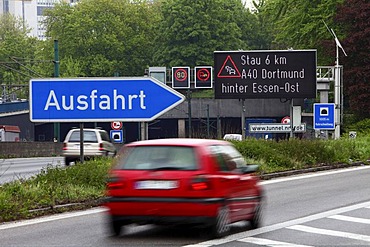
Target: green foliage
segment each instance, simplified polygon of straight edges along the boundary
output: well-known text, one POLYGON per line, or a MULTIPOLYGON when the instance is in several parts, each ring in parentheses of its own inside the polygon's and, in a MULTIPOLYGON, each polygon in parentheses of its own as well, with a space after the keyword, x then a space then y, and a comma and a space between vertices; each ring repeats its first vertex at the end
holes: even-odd
POLYGON ((370 118, 368 118, 351 124, 348 128, 350 130, 355 130, 361 134, 366 135, 370 135, 370 118))
MULTIPOLYGON (((157 19, 156 14, 148 5, 145 1, 138 1, 134 4, 128 0, 117 1, 105 0, 85 0, 74 6, 62 3, 46 12, 48 17, 46 23, 48 36, 59 41, 60 51, 61 68, 62 68, 64 60, 73 58, 74 63, 78 64, 79 69, 75 71, 71 71, 71 65, 68 71, 61 69, 61 77, 74 76, 84 76, 97 77, 112 76, 117 72, 122 76, 132 76, 143 75, 144 70, 147 66, 152 58, 151 54, 153 50, 154 30, 153 26, 157 19)), ((48 50, 52 50, 50 42, 48 50)))
POLYGON ((249 49, 254 40, 249 37, 254 37, 258 27, 253 24, 257 22, 256 17, 249 12, 248 9, 244 8, 240 0, 196 0, 165 0, 160 2, 158 10, 160 11, 162 19, 158 24, 158 36, 156 40, 156 52, 154 56, 154 62, 158 65, 164 65, 169 67, 187 65, 187 66, 206 65, 213 65, 213 52, 217 50, 228 50, 249 49))
MULTIPOLYGON (((23 21, 9 14, 2 14, 0 17, 0 84, 5 84, 5 85, 26 83, 34 73, 31 68, 33 63, 35 63, 34 58, 34 54, 37 42, 36 39, 28 36, 30 30, 25 26, 23 26, 23 21)), ((24 91, 25 92, 17 92, 18 96, 25 98, 28 92, 24 91)))
POLYGON ((253 139, 253 138, 240 142, 234 142, 237 148, 247 159, 261 164, 261 169, 263 173, 287 170, 298 169, 315 166, 339 163, 350 163, 356 161, 367 161, 370 157, 370 137, 365 137, 356 139, 344 138, 337 140, 304 140, 295 139, 280 141, 279 142, 253 139))
MULTIPOLYGON (((334 19, 338 5, 344 1, 342 0, 306 1, 305 0, 272 0, 266 1, 265 5, 259 8, 259 14, 264 20, 266 24, 266 28, 273 33, 274 40, 271 48, 276 49, 285 49, 292 48, 297 50, 302 49, 318 49, 318 63, 323 65, 332 64, 333 58, 328 57, 324 50, 328 47, 323 47, 321 42, 324 40, 329 40, 333 41, 331 35, 325 26, 323 21, 325 21, 329 27, 334 29, 339 37, 342 37, 340 30, 340 26, 335 24, 334 19)), ((333 49, 335 48, 335 43, 334 42, 333 49)))
POLYGON ((347 57, 342 56, 341 61, 343 65, 344 71, 343 79, 344 93, 350 108, 351 112, 362 118, 370 118, 370 101, 368 100, 370 92, 370 81, 369 56, 370 44, 369 40, 370 32, 369 26, 370 20, 370 2, 365 0, 345 0, 337 12, 336 19, 337 23, 342 26, 346 35, 344 39, 341 39, 341 43, 348 55, 347 57))
POLYGON ((83 164, 77 164, 68 168, 62 167, 53 167, 49 166, 42 170, 41 173, 28 180, 20 180, 5 184, 0 187, 0 222, 30 217, 35 214, 31 210, 42 208, 53 209, 57 205, 73 203, 87 202, 97 200, 103 196, 106 178, 112 158, 97 158, 97 159, 84 162, 83 164))

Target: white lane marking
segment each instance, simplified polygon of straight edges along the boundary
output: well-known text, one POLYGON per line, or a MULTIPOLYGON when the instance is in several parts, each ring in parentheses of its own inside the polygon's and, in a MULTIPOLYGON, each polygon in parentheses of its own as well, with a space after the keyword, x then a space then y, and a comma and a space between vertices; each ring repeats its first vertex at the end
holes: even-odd
POLYGON ((19 227, 24 226, 32 225, 42 223, 58 220, 76 217, 99 213, 106 211, 106 209, 104 208, 95 208, 90 210, 67 213, 64 213, 56 215, 43 217, 35 219, 27 220, 23 221, 6 223, 0 224, 0 230, 2 230, 19 227))
POLYGON ((288 221, 268 226, 263 227, 256 229, 231 235, 222 239, 219 239, 207 241, 196 244, 190 245, 193 247, 206 247, 215 245, 219 245, 239 240, 245 238, 250 237, 285 228, 296 225, 299 225, 308 222, 328 217, 334 215, 341 214, 347 212, 356 210, 361 208, 370 207, 370 201, 366 202, 353 205, 335 209, 312 215, 300 218, 295 219, 288 221))
POLYGON ((284 242, 257 238, 249 237, 244 239, 238 240, 238 242, 252 243, 252 244, 268 246, 273 247, 314 247, 312 246, 304 245, 300 245, 284 242))
POLYGON ((286 228, 288 229, 296 230, 300 231, 317 234, 332 236, 346 238, 370 242, 370 236, 366 235, 357 234, 346 232, 330 230, 320 228, 316 228, 307 226, 299 225, 296 225, 292 226, 286 228))
POLYGON ((272 184, 281 182, 285 182, 290 181, 303 179, 315 177, 323 176, 341 173, 356 171, 366 169, 370 169, 370 166, 366 165, 367 166, 353 167, 338 170, 330 171, 318 172, 314 172, 311 174, 296 175, 288 177, 272 179, 270 180, 262 181, 261 184, 272 184))
POLYGON ((370 224, 370 219, 369 219, 354 217, 339 215, 334 215, 332 216, 327 217, 329 218, 339 220, 351 222, 367 224, 370 224))

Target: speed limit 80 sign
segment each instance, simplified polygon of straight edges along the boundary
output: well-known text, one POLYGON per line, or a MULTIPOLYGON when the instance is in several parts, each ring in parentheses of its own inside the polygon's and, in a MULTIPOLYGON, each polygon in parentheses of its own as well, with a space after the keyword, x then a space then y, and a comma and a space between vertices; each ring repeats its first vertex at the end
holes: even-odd
POLYGON ((190 67, 172 67, 172 88, 190 88, 190 67))

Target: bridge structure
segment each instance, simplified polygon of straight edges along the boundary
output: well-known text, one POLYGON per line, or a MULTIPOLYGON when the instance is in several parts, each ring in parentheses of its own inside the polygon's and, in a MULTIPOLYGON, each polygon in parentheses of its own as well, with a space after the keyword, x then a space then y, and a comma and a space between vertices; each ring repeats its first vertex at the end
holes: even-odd
MULTIPOLYGON (((186 101, 165 113, 152 123, 153 125, 164 119, 177 119, 178 136, 185 136, 189 135, 189 131, 185 130, 183 126, 189 126, 189 123, 199 121, 199 125, 207 125, 207 133, 210 127, 219 129, 219 124, 218 120, 224 118, 241 118, 240 105, 240 100, 230 99, 197 98, 191 97, 192 92, 202 90, 194 87, 194 83, 192 80, 190 89, 185 90, 178 89, 178 91, 187 95, 186 101)), ((0 88, 2 90, 0 93, 1 97, 0 102, 0 124, 9 124, 16 125, 15 121, 29 121, 29 102, 26 100, 17 100, 11 98, 11 92, 22 89, 27 89, 27 85, 6 85, 2 84, 0 88), (25 116, 20 120, 20 116, 25 116)), ((291 105, 284 103, 283 99, 246 99, 246 105, 244 109, 245 118, 261 118, 265 117, 272 118, 282 118, 289 115, 291 105)), ((320 103, 329 103, 329 92, 333 91, 333 83, 336 79, 336 66, 317 66, 317 93, 320 103)), ((313 118, 312 106, 307 104, 308 101, 311 104, 315 103, 316 99, 308 99, 306 100, 296 101, 293 103, 302 105, 302 117, 309 119, 313 118)), ((166 84, 171 85, 171 81, 167 80, 171 77, 171 70, 168 70, 166 84)), ((23 139, 37 139, 32 137, 32 131, 26 130, 29 136, 23 139)), ((29 123, 27 128, 42 125, 38 124, 29 123)), ((343 81, 340 77, 340 89, 342 93, 343 81)), ((343 109, 343 105, 336 106, 340 109, 342 117, 343 109)), ((218 130, 217 136, 221 136, 224 134, 218 130)), ((340 66, 340 70, 344 69, 340 66)), ((335 124, 341 124, 341 122, 335 124)))

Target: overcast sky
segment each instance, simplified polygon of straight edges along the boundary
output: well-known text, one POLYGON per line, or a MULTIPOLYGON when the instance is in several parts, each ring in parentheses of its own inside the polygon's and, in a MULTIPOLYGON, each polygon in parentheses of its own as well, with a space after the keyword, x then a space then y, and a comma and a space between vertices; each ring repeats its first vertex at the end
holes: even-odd
POLYGON ((242 0, 243 3, 246 3, 246 6, 250 8, 253 7, 253 2, 252 4, 253 0, 242 0))

